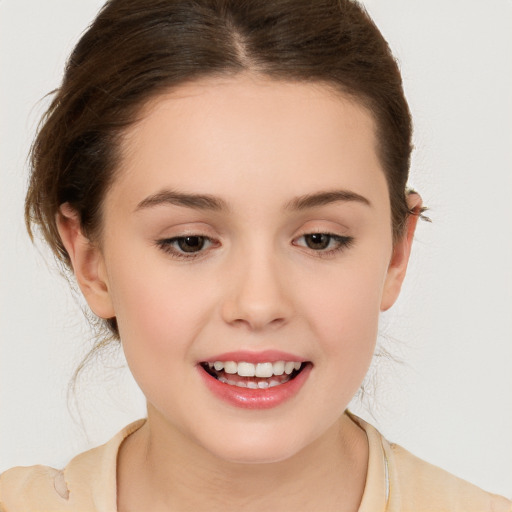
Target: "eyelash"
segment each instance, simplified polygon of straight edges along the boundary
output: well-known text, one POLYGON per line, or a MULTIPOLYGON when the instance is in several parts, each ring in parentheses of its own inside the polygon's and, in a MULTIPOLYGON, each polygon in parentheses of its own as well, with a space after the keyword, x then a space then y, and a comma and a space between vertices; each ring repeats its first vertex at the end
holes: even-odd
MULTIPOLYGON (((156 245, 163 251, 175 259, 186 260, 192 260, 203 256, 210 246, 219 246, 221 244, 213 240, 208 236, 197 234, 188 235, 157 240, 156 245), (189 238, 192 239, 201 239, 202 243, 198 251, 187 252, 180 248, 179 244, 189 238), (203 249, 207 244, 207 250, 203 249)), ((354 238, 349 236, 343 236, 325 232, 313 232, 306 233, 294 239, 294 241, 317 235, 325 236, 329 238, 328 243, 328 247, 334 240, 336 247, 329 249, 322 249, 316 250, 305 245, 294 243, 294 245, 311 250, 317 257, 326 258, 331 257, 349 248, 354 243, 354 238)))
POLYGON ((325 236, 329 238, 328 247, 333 242, 337 245, 330 249, 324 249, 316 250, 311 248, 304 245, 298 245, 314 252, 315 256, 323 258, 328 258, 333 256, 351 247, 354 242, 354 238, 350 236, 337 235, 333 233, 325 232, 313 232, 309 233, 306 233, 295 239, 295 240, 299 240, 307 237, 311 237, 316 235, 320 235, 325 236))
POLYGON ((202 245, 198 251, 185 252, 179 246, 180 241, 183 241, 189 238, 193 238, 202 239, 203 243, 209 246, 216 246, 221 245, 205 235, 195 234, 190 235, 182 236, 158 240, 156 241, 156 245, 162 250, 176 259, 187 260, 191 260, 203 256, 205 252, 203 249, 205 245, 202 245))

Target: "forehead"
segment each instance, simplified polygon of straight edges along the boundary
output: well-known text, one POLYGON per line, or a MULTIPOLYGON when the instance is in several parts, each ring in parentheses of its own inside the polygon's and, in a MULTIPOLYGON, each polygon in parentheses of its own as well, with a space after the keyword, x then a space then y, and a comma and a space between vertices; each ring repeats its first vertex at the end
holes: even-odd
POLYGON ((165 188, 211 194, 235 201, 239 195, 283 192, 295 196, 311 193, 312 189, 349 188, 354 192, 366 195, 379 192, 379 184, 387 188, 376 150, 374 119, 370 113, 352 98, 343 95, 324 84, 275 81, 249 75, 232 77, 211 78, 183 85, 148 102, 142 111, 138 121, 126 131, 121 144, 121 164, 115 188, 124 189, 123 197, 136 200, 165 188))

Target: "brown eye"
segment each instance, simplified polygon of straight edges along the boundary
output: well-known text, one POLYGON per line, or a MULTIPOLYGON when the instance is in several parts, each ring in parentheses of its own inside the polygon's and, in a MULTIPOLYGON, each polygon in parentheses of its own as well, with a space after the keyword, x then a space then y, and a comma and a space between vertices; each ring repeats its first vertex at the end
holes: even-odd
POLYGON ((328 233, 307 233, 294 240, 294 245, 306 248, 313 251, 319 256, 326 257, 334 256, 338 253, 350 247, 354 243, 354 238, 350 236, 345 236, 328 233))
POLYGON ((184 252, 189 253, 200 251, 205 246, 206 238, 202 236, 188 236, 186 237, 181 237, 176 239, 176 242, 180 250, 184 252))
POLYGON ((307 247, 314 250, 325 250, 330 244, 332 236, 327 234, 321 233, 314 233, 312 234, 304 235, 304 239, 307 247))
POLYGON ((211 249, 219 247, 221 245, 218 240, 214 240, 207 236, 199 235, 189 235, 157 240, 155 242, 157 247, 158 247, 174 259, 188 260, 192 260, 209 254, 211 249))

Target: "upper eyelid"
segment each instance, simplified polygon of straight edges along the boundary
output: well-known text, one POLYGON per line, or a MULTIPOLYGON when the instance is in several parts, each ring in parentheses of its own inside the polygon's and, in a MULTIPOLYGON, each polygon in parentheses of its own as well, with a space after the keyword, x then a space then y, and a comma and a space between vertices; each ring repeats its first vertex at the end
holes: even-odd
POLYGON ((175 229, 171 230, 167 229, 162 232, 163 234, 151 237, 156 244, 160 244, 164 242, 174 241, 180 239, 191 237, 201 237, 213 242, 214 241, 218 241, 220 237, 218 234, 212 235, 208 229, 196 228, 188 228, 182 229, 180 228, 176 233, 172 233, 175 229), (170 231, 171 233, 167 233, 170 231))
MULTIPOLYGON (((190 232, 181 233, 176 235, 168 236, 162 236, 155 240, 158 244, 159 243, 174 241, 185 238, 190 237, 199 237, 207 239, 210 242, 218 242, 220 237, 214 237, 204 233, 191 230, 190 232)), ((294 235, 291 239, 293 241, 297 239, 308 235, 317 234, 322 234, 330 236, 334 238, 353 239, 353 237, 347 234, 343 234, 323 229, 308 229, 294 235)))
POLYGON ((159 245, 175 243, 180 240, 191 237, 203 238, 211 244, 215 244, 216 240, 212 237, 205 235, 194 233, 190 234, 185 234, 176 236, 164 237, 157 239, 156 242, 159 245))
MULTIPOLYGON (((167 242, 168 243, 188 237, 201 237, 206 239, 212 244, 222 244, 221 239, 224 238, 222 234, 218 233, 211 235, 208 229, 196 228, 192 227, 190 228, 186 228, 177 233, 166 236, 161 236, 154 239, 154 242, 158 245, 162 245, 167 242)), ((299 238, 309 235, 316 234, 324 234, 335 238, 353 241, 354 237, 345 232, 347 228, 341 229, 331 229, 320 226, 312 226, 297 230, 291 238, 292 243, 299 238)))
MULTIPOLYGON (((187 235, 164 238, 156 241, 156 245, 164 252, 165 252, 172 258, 176 260, 189 261, 189 262, 207 257, 209 252, 222 244, 209 237, 201 235, 194 234, 192 235, 187 235), (198 251, 186 252, 175 246, 175 242, 188 236, 195 236, 205 238, 209 244, 206 248, 202 248, 198 251)), ((310 252, 318 257, 329 258, 348 249, 353 245, 354 237, 350 236, 333 234, 323 231, 313 232, 309 231, 292 239, 292 245, 306 249, 310 252), (309 234, 324 234, 333 238, 338 244, 336 247, 317 250, 300 245, 293 242, 308 235, 309 234)))
POLYGON ((184 261, 186 260, 191 261, 195 259, 204 257, 215 245, 215 240, 206 236, 193 234, 193 235, 176 236, 172 237, 162 238, 155 241, 155 245, 162 251, 175 260, 180 260, 184 261), (193 251, 189 252, 181 250, 177 245, 176 241, 189 237, 199 237, 204 238, 208 241, 208 245, 197 251, 193 251))
POLYGON ((319 218, 315 219, 311 219, 306 221, 302 221, 299 228, 295 230, 296 233, 303 234, 321 233, 341 236, 348 236, 347 233, 351 230, 348 224, 344 223, 337 219, 335 220, 327 218, 319 218))
POLYGON ((331 237, 332 239, 347 243, 350 243, 354 241, 354 237, 349 235, 342 235, 334 233, 332 233, 324 231, 320 231, 316 232, 306 232, 303 234, 297 236, 293 239, 294 241, 301 238, 310 235, 322 234, 331 237))
POLYGON ((332 237, 345 238, 354 238, 347 233, 342 231, 346 230, 340 230, 325 228, 317 228, 319 229, 314 228, 308 228, 303 230, 299 230, 295 236, 294 234, 293 240, 304 236, 316 234, 322 234, 327 235, 332 237))

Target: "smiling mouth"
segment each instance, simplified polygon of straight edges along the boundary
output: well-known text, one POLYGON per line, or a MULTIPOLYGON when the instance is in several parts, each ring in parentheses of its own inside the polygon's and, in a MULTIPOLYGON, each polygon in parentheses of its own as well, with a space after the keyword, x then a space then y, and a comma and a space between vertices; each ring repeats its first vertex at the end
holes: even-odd
POLYGON ((203 370, 216 379, 221 382, 228 385, 251 389, 267 389, 282 385, 298 376, 303 371, 305 367, 312 363, 306 362, 282 361, 270 362, 266 362, 254 364, 246 362, 222 361, 215 361, 213 362, 204 362, 200 363, 203 370))

